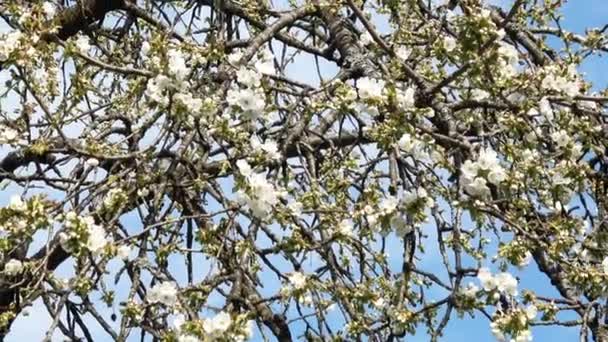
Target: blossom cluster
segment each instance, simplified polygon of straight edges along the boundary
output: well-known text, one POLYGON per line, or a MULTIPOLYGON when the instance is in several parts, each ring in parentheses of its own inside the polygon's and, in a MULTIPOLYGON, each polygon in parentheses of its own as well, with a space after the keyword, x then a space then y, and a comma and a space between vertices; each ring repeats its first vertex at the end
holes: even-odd
POLYGON ((284 297, 294 296, 301 304, 306 305, 312 305, 312 298, 310 292, 306 290, 309 283, 309 279, 307 275, 301 272, 297 271, 291 273, 288 277, 288 283, 283 286, 280 291, 284 297))
POLYGON ((22 271, 24 267, 23 263, 19 260, 15 259, 10 259, 5 263, 3 272, 8 275, 13 276, 17 275, 18 274, 22 271))
POLYGON ((530 328, 530 322, 536 318, 538 310, 535 305, 531 304, 524 308, 516 308, 512 309, 507 312, 498 312, 493 316, 491 325, 490 323, 491 330, 497 341, 502 342, 510 341, 513 342, 528 342, 533 340, 530 328), (506 338, 510 335, 511 339, 506 338))
POLYGON ((250 139, 250 147, 253 151, 253 152, 258 154, 264 158, 271 160, 278 160, 281 158, 281 154, 278 148, 278 144, 272 139, 268 138, 263 142, 261 142, 260 138, 253 134, 250 139))
POLYGON ((384 236, 393 231, 399 236, 402 237, 409 233, 427 217, 424 211, 434 205, 434 200, 423 187, 418 187, 410 190, 405 190, 397 196, 389 195, 382 199, 376 207, 369 205, 363 207, 362 212, 370 227, 376 230, 384 236))
POLYGON ((181 314, 177 315, 173 323, 173 328, 177 334, 177 342, 222 341, 228 340, 238 342, 250 340, 253 334, 253 321, 245 319, 242 314, 234 317, 229 313, 224 311, 220 311, 212 317, 203 319, 201 323, 202 327, 202 333, 195 333, 188 331, 188 323, 185 316, 181 314), (202 334, 202 339, 198 336, 202 334))
MULTIPOLYGON (((222 311, 213 317, 202 320, 202 331, 204 335, 202 340, 197 335, 187 331, 185 328, 185 319, 184 315, 178 315, 173 323, 174 328, 178 335, 178 341, 189 342, 194 341, 219 341, 225 339, 229 331, 235 323, 229 313, 222 311)), ((171 281, 164 281, 156 284, 149 290, 146 296, 146 300, 152 304, 161 304, 170 310, 175 310, 179 304, 179 291, 176 284, 171 281)), ((233 341, 243 341, 251 337, 252 329, 252 322, 248 320, 240 330, 236 329, 230 334, 233 341)))
POLYGON ((553 91, 565 95, 569 97, 573 97, 579 94, 581 85, 576 67, 575 65, 569 65, 564 72, 554 65, 549 65, 540 72, 544 75, 541 82, 541 89, 549 91, 553 91))
POLYGON ((151 303, 159 303, 164 305, 168 307, 174 307, 178 302, 178 290, 175 283, 166 281, 164 282, 160 282, 154 285, 149 291, 146 296, 147 301, 151 303))
POLYGON ((8 126, 4 125, 0 125, 0 144, 11 143, 15 141, 18 137, 18 131, 8 126))
POLYGON ((498 60, 497 68, 497 72, 500 78, 504 80, 509 79, 513 77, 517 74, 517 66, 519 59, 519 53, 516 48, 512 45, 503 41, 499 41, 498 44, 497 52, 500 57, 498 60))
POLYGON ((0 208, 0 253, 6 257, 8 252, 11 252, 16 247, 23 244, 24 240, 32 239, 32 237, 37 231, 46 229, 52 224, 53 220, 49 215, 47 203, 43 197, 39 196, 35 196, 25 199, 21 195, 15 194, 10 196, 7 207, 0 208))
POLYGON ((0 35, 0 62, 4 62, 8 60, 13 52, 18 49, 20 45, 20 41, 23 35, 20 31, 13 31, 6 34, 0 35))
POLYGON ((490 194, 490 189, 487 184, 487 182, 497 186, 506 179, 507 175, 504 169, 500 164, 496 152, 490 148, 485 148, 480 151, 476 161, 466 160, 463 164, 460 170, 461 173, 460 178, 462 184, 467 193, 476 197, 488 197, 490 194))
MULTIPOLYGON (((206 11, 191 10, 185 2, 153 7, 146 0, 129 4, 147 20, 127 20, 118 30, 105 30, 106 25, 90 25, 58 42, 52 32, 63 25, 63 8, 52 2, 7 6, 3 19, 18 30, 0 35, 0 60, 3 82, 0 87, 0 142, 8 154, 1 159, 0 186, 21 186, 24 196, 13 196, 0 212, 1 276, 10 279, 29 274, 71 297, 95 291, 106 304, 127 303, 119 312, 136 322, 151 322, 145 331, 180 342, 242 340, 251 337, 250 318, 257 318, 263 333, 269 332, 265 314, 294 327, 303 319, 313 322, 333 301, 345 326, 319 339, 380 340, 388 335, 412 334, 423 325, 438 340, 444 324, 432 317, 438 312, 474 313, 495 307, 491 328, 498 340, 529 341, 536 313, 534 293, 526 291, 506 267, 524 268, 535 259, 561 293, 575 294, 576 310, 593 312, 593 303, 607 294, 608 258, 602 249, 606 158, 605 92, 585 94, 591 86, 576 69, 586 57, 606 48, 608 40, 599 29, 580 39, 544 24, 557 17, 546 1, 519 3, 507 16, 483 1, 429 2, 423 6, 409 6, 407 1, 378 2, 350 8, 343 2, 280 9, 250 0, 241 12, 219 6, 206 22, 206 11), (63 283, 35 259, 18 255, 24 247, 38 257, 54 249, 29 250, 44 229, 51 247, 63 246, 77 276, 63 283), (139 283, 134 298, 116 299, 108 272, 117 280, 139 283), (503 272, 480 268, 475 282, 462 286, 475 269, 491 259, 503 272), (564 51, 554 51, 543 43, 549 35, 564 41, 564 51), (314 60, 318 70, 303 74, 291 67, 314 60), (172 264, 181 259, 189 269, 187 283, 172 264), (141 227, 122 227, 125 217, 141 219, 141 227), (193 271, 201 259, 213 269, 207 274, 193 271), (179 313, 184 314, 170 330, 162 322, 179 313), (374 33, 374 19, 387 18, 387 26, 374 33), (49 198, 24 197, 32 191, 49 191, 49 198), (429 266, 424 260, 435 257, 444 267, 429 266), (150 286, 133 275, 156 279, 150 286), (215 314, 203 320, 196 315, 210 310, 215 314)), ((26 283, 18 303, 27 306, 35 299, 26 283)), ((556 312, 574 309, 558 299, 556 312)), ((44 296, 60 309, 59 295, 44 296)))
POLYGON ((243 191, 239 190, 237 194, 239 202, 249 208, 254 216, 262 220, 267 219, 271 212, 274 206, 278 204, 280 199, 284 194, 282 191, 278 191, 272 183, 270 183, 264 175, 254 172, 252 168, 246 160, 237 160, 237 166, 241 175, 245 178, 247 185, 247 190, 243 191))
POLYGON ((480 268, 478 272, 477 276, 482 286, 485 291, 493 291, 495 290, 501 293, 512 296, 516 296, 518 293, 518 288, 517 290, 518 283, 517 279, 507 272, 501 272, 497 274, 493 275, 489 269, 485 268, 480 268))
POLYGON ((423 141, 408 133, 404 133, 397 143, 398 147, 405 152, 410 155, 416 160, 424 160, 428 158, 428 153, 426 152, 427 144, 423 141))
MULTIPOLYGON (((192 66, 187 62, 187 58, 191 64, 197 62, 196 55, 190 55, 184 52, 178 47, 172 47, 165 53, 166 63, 166 68, 160 70, 160 73, 148 80, 145 92, 146 97, 154 104, 164 107, 168 106, 171 98, 175 102, 177 111, 185 112, 188 118, 193 117, 198 117, 212 111, 215 106, 213 94, 209 94, 203 99, 192 92, 192 84, 188 77, 192 72, 192 66)), ((156 51, 151 48, 150 44, 146 42, 142 49, 145 59, 152 65, 156 66, 161 65, 161 61, 159 57, 155 55, 156 51)))
POLYGON ((101 255, 110 241, 105 229, 103 226, 96 224, 93 216, 79 216, 75 211, 69 211, 64 218, 65 231, 60 233, 59 238, 63 249, 76 253, 82 249, 86 249, 94 255, 101 255))
POLYGON ((237 83, 233 83, 232 87, 228 91, 226 95, 226 101, 231 108, 238 113, 239 117, 243 122, 265 117, 266 97, 261 86, 261 82, 263 75, 270 75, 274 74, 274 57, 271 51, 267 49, 264 49, 255 56, 253 68, 241 63, 243 55, 241 51, 237 51, 228 56, 228 60, 238 68, 236 72, 237 83))
MULTIPOLYGON (((115 211, 116 210, 127 201, 127 195, 122 188, 111 188, 107 193, 104 199, 103 205, 107 209, 111 211, 115 211)), ((93 165, 95 164, 93 161, 93 165)))

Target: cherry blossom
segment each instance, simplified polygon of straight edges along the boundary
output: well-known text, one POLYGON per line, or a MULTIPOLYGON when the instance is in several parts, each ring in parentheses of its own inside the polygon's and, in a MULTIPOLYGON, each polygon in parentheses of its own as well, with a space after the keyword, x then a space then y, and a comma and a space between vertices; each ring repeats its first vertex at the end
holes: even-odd
POLYGON ((360 98, 365 100, 368 99, 377 99, 382 98, 384 92, 385 86, 385 81, 366 77, 357 80, 357 86, 360 98))
POLYGON ((601 306, 608 294, 608 253, 605 249, 607 142, 606 90, 594 65, 604 57, 608 39, 600 27, 573 27, 568 19, 572 9, 558 1, 367 1, 221 1, 221 6, 208 1, 10 1, 0 4, 0 192, 1 283, 11 288, 0 293, 0 339, 14 339, 25 325, 41 340, 59 332, 71 339, 199 341, 294 340, 407 340, 415 335, 432 340, 451 339, 453 322, 473 318, 500 341, 530 341, 535 326, 572 326, 582 339, 601 341, 601 332, 608 329, 601 306), (33 324, 27 313, 46 309, 60 313, 48 324, 33 324))
POLYGON ((151 303, 160 303, 168 307, 174 306, 178 301, 178 291, 176 285, 172 282, 160 282, 153 286, 148 293, 146 299, 151 303))
POLYGON ((9 275, 14 276, 20 273, 23 269, 23 263, 20 261, 15 259, 11 259, 5 263, 3 272, 9 275))

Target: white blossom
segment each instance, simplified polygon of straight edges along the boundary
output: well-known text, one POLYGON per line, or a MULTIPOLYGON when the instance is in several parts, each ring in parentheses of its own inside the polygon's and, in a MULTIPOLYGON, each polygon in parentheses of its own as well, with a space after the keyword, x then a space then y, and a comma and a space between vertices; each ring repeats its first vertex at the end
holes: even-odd
POLYGON ((303 206, 301 202, 297 201, 296 201, 289 203, 287 207, 290 211, 293 216, 298 217, 302 215, 303 206))
POLYGON ((529 330, 522 330, 524 331, 520 331, 516 336, 514 340, 514 342, 528 342, 533 340, 531 331, 529 330))
POLYGON ((2 125, 0 125, 0 143, 8 143, 12 142, 16 140, 18 136, 18 131, 10 127, 2 125))
POLYGON ((305 287, 306 286, 307 276, 300 272, 293 272, 290 276, 289 274, 288 280, 291 286, 295 289, 301 289, 305 287))
POLYGON ((559 74, 558 75, 558 71, 555 67, 552 66, 545 68, 547 73, 541 82, 541 88, 544 90, 552 90, 561 93, 565 94, 566 96, 573 97, 580 93, 580 82, 577 74, 575 69, 569 67, 568 76, 566 77, 559 74))
POLYGON ((145 197, 149 195, 150 191, 150 190, 146 188, 142 188, 142 189, 137 190, 137 196, 141 197, 145 197))
POLYGON ((432 206, 434 203, 433 199, 429 196, 427 191, 423 187, 419 187, 411 191, 409 190, 403 191, 402 202, 407 208, 414 203, 418 202, 419 200, 423 200, 426 206, 432 206))
POLYGON ((467 160, 462 164, 461 169, 461 174, 464 178, 472 180, 476 177, 480 169, 478 164, 470 160, 467 160))
POLYGON ((399 46, 395 51, 396 56, 401 60, 403 61, 407 60, 411 53, 410 49, 409 49, 405 46, 399 46))
POLYGON ((499 47, 497 51, 506 61, 509 65, 513 65, 517 63, 519 59, 519 53, 516 48, 512 45, 503 41, 498 42, 499 46, 499 47))
POLYGON ((81 54, 87 54, 91 47, 89 38, 87 36, 83 35, 79 35, 74 42, 77 49, 81 54))
POLYGON ((140 51, 141 53, 144 58, 148 58, 151 48, 151 46, 148 41, 144 41, 141 46, 140 51))
POLYGON ((202 111, 203 103, 202 99, 193 97, 193 95, 189 92, 181 92, 174 95, 174 100, 183 105, 190 114, 195 115, 202 111))
POLYGON ((379 205, 379 209, 381 214, 385 215, 393 213, 397 208, 399 201, 395 196, 388 196, 382 200, 379 205))
POLYGON ((571 160, 573 160, 574 161, 580 158, 583 154, 583 145, 579 142, 575 142, 572 146, 571 150, 570 148, 571 160))
POLYGON ((275 141, 271 139, 267 139, 263 144, 257 136, 253 135, 250 140, 251 146, 254 152, 259 153, 263 153, 268 159, 273 160, 277 160, 281 158, 281 154, 275 141))
POLYGON ((122 245, 118 247, 117 252, 117 256, 122 259, 126 261, 129 257, 131 252, 131 247, 130 247, 127 245, 122 245))
POLYGON ((403 109, 405 109, 413 107, 415 103, 415 88, 411 87, 406 88, 408 89, 402 90, 398 88, 396 90, 396 100, 398 105, 403 109))
POLYGON ((243 335, 238 336, 242 338, 237 342, 245 341, 249 341, 253 337, 255 322, 254 320, 248 320, 245 324, 244 328, 242 329, 243 333, 243 335))
POLYGON ((243 51, 239 50, 236 50, 229 54, 227 58, 229 63, 233 64, 234 65, 238 64, 238 63, 243 56, 243 51))
POLYGON ((455 14, 454 11, 448 9, 448 10, 445 11, 445 17, 446 21, 451 22, 453 22, 459 16, 455 14))
POLYGON ((373 120, 369 117, 376 117, 379 115, 379 111, 377 107, 374 105, 369 105, 364 103, 358 102, 354 107, 354 108, 361 116, 362 121, 369 123, 373 122, 373 120))
POLYGON ((404 133, 399 140, 397 144, 399 148, 407 153, 411 154, 415 159, 420 160, 426 159, 427 155, 424 149, 425 146, 423 142, 419 140, 414 138, 413 136, 408 133, 404 133))
POLYGON ((491 170, 495 168, 498 164, 497 153, 493 150, 490 148, 485 148, 480 151, 477 159, 477 163, 480 169, 485 170, 491 170))
POLYGON ((126 196, 125 190, 119 187, 116 187, 111 189, 107 192, 103 201, 103 205, 108 208, 114 208, 123 204, 123 201, 126 196))
POLYGON ((203 324, 203 328, 205 332, 213 337, 219 337, 223 333, 227 331, 232 323, 232 319, 230 315, 226 312, 222 311, 210 319, 205 319, 205 323, 203 324))
POLYGON ((256 174, 247 168, 248 164, 241 162, 238 166, 242 173, 249 173, 246 177, 249 188, 249 192, 240 191, 237 193, 238 199, 241 204, 246 205, 251 211, 253 215, 261 219, 266 219, 271 212, 273 207, 279 203, 280 194, 279 193, 272 184, 267 181, 265 176, 261 174, 256 174))
POLYGON ((252 174, 252 169, 250 165, 246 160, 242 159, 236 162, 237 168, 238 166, 239 171, 243 176, 248 177, 252 174))
POLYGON ((60 232, 58 235, 59 241, 61 248, 65 250, 66 251, 70 252, 73 250, 72 249, 69 243, 71 239, 71 235, 65 232, 60 232))
POLYGON ((505 272, 501 272, 495 276, 495 279, 498 291, 514 296, 518 293, 517 289, 518 283, 517 279, 509 273, 505 272))
POLYGON ((567 146, 571 141, 571 138, 567 131, 563 130, 558 130, 560 131, 553 132, 551 135, 551 139, 555 142, 558 147, 563 148, 567 146))
POLYGON ((264 61, 260 60, 255 63, 255 69, 260 73, 266 75, 273 75, 275 72, 274 64, 273 60, 268 60, 264 61))
POLYGON ((344 219, 339 222, 336 228, 336 232, 342 235, 347 236, 352 236, 353 234, 353 224, 348 220, 344 219))
POLYGON ((27 205, 26 204, 19 195, 12 195, 10 198, 8 208, 15 211, 23 211, 27 209, 27 205))
POLYGON ((21 26, 25 26, 27 22, 31 20, 32 16, 32 13, 28 11, 26 12, 24 11, 20 16, 18 20, 18 22, 21 26))
POLYGON ((602 269, 605 274, 608 274, 608 257, 605 257, 602 262, 601 265, 602 265, 602 269))
POLYGON ((370 227, 376 227, 376 226, 378 222, 379 218, 378 214, 373 213, 369 213, 366 215, 366 219, 370 227))
POLYGON ((298 297, 298 302, 303 305, 309 307, 313 305, 313 301, 312 297, 309 293, 305 293, 307 294, 298 297))
POLYGON ((502 342, 506 340, 505 337, 504 333, 501 331, 498 325, 496 322, 492 322, 490 325, 492 334, 493 334, 497 341, 498 341, 502 342))
POLYGON ((496 40, 500 41, 501 40, 506 36, 506 31, 504 29, 500 29, 495 31, 496 36, 496 40))
POLYGON ((367 77, 363 77, 357 81, 357 86, 359 93, 360 98, 364 100, 369 99, 377 99, 382 97, 384 91, 385 85, 385 81, 371 78, 367 77))
POLYGON ((19 274, 23 269, 23 263, 20 261, 15 259, 11 259, 5 264, 4 268, 4 272, 8 275, 13 276, 19 274))
POLYGON ((261 83, 261 75, 260 73, 242 66, 236 73, 238 82, 248 87, 259 87, 261 83))
POLYGON ((56 13, 56 9, 53 3, 47 1, 42 4, 42 9, 47 19, 50 19, 54 17, 56 13))
POLYGON ((484 90, 480 89, 473 89, 470 96, 471 100, 478 101, 482 101, 487 99, 490 97, 490 93, 484 90))
POLYGON ((178 342, 200 342, 201 340, 197 337, 192 335, 186 334, 180 334, 178 337, 178 342))
POLYGON ((272 52, 267 48, 259 52, 260 57, 255 61, 254 67, 258 73, 265 75, 271 75, 275 74, 274 60, 274 56, 272 52))
POLYGON ((525 311, 527 319, 529 320, 533 320, 536 318, 538 311, 537 307, 534 305, 532 304, 527 306, 525 311))
POLYGON ((490 291, 496 288, 497 284, 495 279, 491 272, 488 268, 483 267, 478 270, 477 278, 479 279, 479 280, 482 286, 486 291, 490 291))
POLYGON ((554 116, 553 111, 553 110, 550 103, 546 97, 543 97, 539 102, 539 112, 543 115, 544 115, 547 120, 552 120, 554 116))
POLYGON ((90 224, 88 232, 89 234, 87 245, 88 250, 95 255, 99 255, 103 250, 108 243, 105 230, 102 226, 94 224, 90 224))
POLYGON ((490 195, 490 191, 489 187, 488 187, 485 179, 481 177, 477 177, 472 180, 473 181, 467 182, 465 182, 465 189, 470 195, 478 197, 486 197, 490 195))
POLYGON ((457 43, 455 39, 453 37, 449 36, 445 36, 443 39, 443 48, 448 52, 452 52, 457 47, 457 43))
POLYGON ((505 171, 502 167, 495 167, 489 172, 487 177, 489 182, 495 185, 499 185, 501 183, 506 179, 507 175, 505 171))
POLYGON ((407 221, 402 215, 396 214, 391 217, 390 223, 391 227, 395 232, 398 236, 402 237, 407 235, 408 234, 413 231, 413 226, 407 222, 407 221))
POLYGON ((170 307, 174 306, 178 300, 178 291, 175 283, 171 282, 162 282, 154 285, 148 292, 146 297, 149 303, 160 303, 170 307))
POLYGON ((379 297, 373 301, 372 304, 377 308, 381 310, 381 309, 385 308, 387 304, 386 300, 382 297, 379 297))
POLYGON ((480 150, 477 160, 474 162, 470 160, 465 161, 461 167, 461 181, 463 184, 465 189, 470 195, 475 196, 484 197, 490 195, 490 190, 487 184, 486 180, 495 185, 498 185, 504 181, 507 176, 506 172, 499 162, 497 153, 489 147, 484 149, 480 150), (486 172, 486 178, 482 178, 481 171, 486 172))
POLYGON ((517 266, 522 267, 528 266, 532 259, 532 254, 528 251, 526 251, 524 255, 524 257, 519 263, 517 266))
POLYGON ((95 158, 88 158, 85 162, 86 165, 92 168, 94 168, 98 166, 99 164, 99 160, 95 158))
POLYGON ((469 297, 474 298, 479 291, 480 289, 476 285, 472 283, 468 283, 466 287, 463 289, 462 293, 467 297, 469 297))
POLYGON ((172 82, 167 76, 163 75, 157 75, 157 76, 148 80, 146 89, 145 93, 148 98, 152 101, 162 105, 168 105, 168 98, 164 92, 172 87, 172 82))
POLYGON ((246 117, 250 119, 255 119, 261 116, 265 108, 265 104, 264 95, 256 90, 250 89, 233 89, 228 90, 227 97, 227 101, 229 105, 239 107, 243 112, 246 117))
POLYGON ((551 178, 552 184, 557 185, 567 185, 571 183, 572 179, 563 173, 564 169, 561 169, 557 168, 553 170, 551 170, 553 174, 552 174, 551 178))
POLYGON ((188 75, 190 71, 186 64, 185 58, 182 52, 176 49, 172 49, 167 52, 168 66, 168 70, 169 74, 175 78, 179 82, 184 81, 188 75))
POLYGON ((6 61, 10 56, 10 54, 18 48, 22 35, 21 31, 14 31, 7 34, 0 35, 0 62, 6 61))

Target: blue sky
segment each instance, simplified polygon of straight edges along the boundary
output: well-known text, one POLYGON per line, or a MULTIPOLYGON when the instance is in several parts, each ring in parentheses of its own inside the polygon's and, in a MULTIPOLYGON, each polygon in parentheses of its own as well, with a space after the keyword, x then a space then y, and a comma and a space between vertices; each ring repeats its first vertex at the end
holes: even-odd
MULTIPOLYGON (((563 10, 564 15, 563 27, 571 32, 582 33, 586 27, 601 27, 608 23, 608 2, 600 0, 580 0, 567 2, 563 10)), ((463 341, 492 341, 493 337, 490 332, 487 319, 479 316, 473 319, 467 316, 461 320, 454 314, 445 332, 445 337, 440 341, 458 342, 463 341)), ((39 303, 28 310, 29 316, 20 316, 13 325, 12 330, 6 341, 40 341, 45 333, 45 328, 49 326, 51 320, 43 307, 39 303)), ((595 90, 604 89, 608 81, 608 76, 606 72, 608 65, 608 59, 604 56, 592 58, 580 67, 580 71, 585 73, 587 79, 593 82, 595 90)), ((541 293, 551 295, 553 291, 546 278, 537 272, 535 265, 531 264, 525 271, 517 274, 521 279, 520 288, 527 288, 537 290, 541 293)), ((550 339, 554 341, 572 341, 577 339, 579 330, 571 328, 551 327, 547 328, 535 328, 533 331, 536 342, 550 339)), ((292 77, 300 79, 309 79, 311 83, 315 83, 314 73, 304 72, 311 69, 312 65, 302 68, 295 66, 291 69, 292 77)), ((400 262, 400 244, 393 239, 390 243, 389 253, 396 255, 391 259, 395 262, 400 262)), ((428 269, 437 264, 437 255, 431 252, 426 255, 422 262, 428 269)), ((68 277, 71 273, 71 263, 64 263, 57 272, 61 275, 68 277)), ((122 221, 135 229, 139 229, 136 224, 137 220, 133 217, 126 218, 122 221)), ((423 330, 410 341, 427 341, 428 337, 423 330)), ((4 205, 8 200, 10 189, 2 193, 0 200, 0 205, 4 205)), ((118 285, 117 289, 119 297, 125 297, 125 287, 118 285)), ((93 331, 100 335, 100 341, 104 341, 99 327, 92 326, 93 331)), ((55 334, 54 341, 61 341, 60 334, 55 334)), ((255 341, 262 341, 258 334, 255 341)), ((113 311, 109 309, 104 311, 109 314, 113 311)), ((332 69, 327 65, 328 70, 332 69)), ((432 234, 429 239, 433 238, 432 234)))

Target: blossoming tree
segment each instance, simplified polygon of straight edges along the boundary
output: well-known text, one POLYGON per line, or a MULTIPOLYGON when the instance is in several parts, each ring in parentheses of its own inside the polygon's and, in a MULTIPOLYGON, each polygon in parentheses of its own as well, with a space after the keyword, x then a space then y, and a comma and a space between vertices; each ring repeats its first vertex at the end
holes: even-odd
POLYGON ((561 0, 515 0, 501 6, 481 0, 298 0, 282 1, 224 0, 170 1, 140 0, 0 1, 0 180, 2 184, 0 216, 0 335, 18 337, 11 328, 28 314, 47 310, 50 324, 36 327, 48 341, 59 335, 71 340, 240 341, 246 340, 309 341, 396 341, 420 332, 432 340, 449 340, 448 322, 482 317, 497 340, 530 341, 535 326, 576 327, 581 340, 607 341, 608 219, 608 129, 604 107, 608 99, 577 71, 578 65, 606 51, 605 27, 574 35, 561 25, 561 0))

